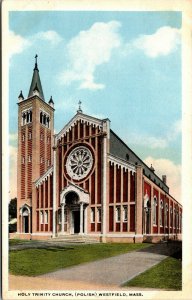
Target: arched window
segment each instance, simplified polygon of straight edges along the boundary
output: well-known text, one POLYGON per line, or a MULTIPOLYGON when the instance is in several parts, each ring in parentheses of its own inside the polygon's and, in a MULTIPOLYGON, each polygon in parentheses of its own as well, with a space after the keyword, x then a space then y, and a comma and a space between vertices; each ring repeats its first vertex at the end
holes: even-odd
POLYGON ((42 117, 43 113, 41 111, 40 113, 40 122, 42 125, 42 117))
POLYGON ((44 114, 43 119, 43 124, 46 125, 46 114, 44 114))
POLYGON ((175 229, 176 225, 176 209, 174 207, 173 214, 173 226, 175 229))
POLYGON ((156 211, 157 204, 157 200, 156 195, 153 200, 153 224, 156 225, 157 223, 157 209, 156 211))
POLYGON ((160 203, 160 226, 163 226, 163 200, 161 200, 160 203))
POLYGON ((47 117, 47 126, 49 129, 49 123, 50 121, 49 117, 47 117))
POLYGON ((128 210, 127 206, 123 206, 123 220, 125 223, 128 219, 128 210))
POLYGON ((170 227, 174 226, 173 225, 173 208, 174 207, 170 206, 170 227))
POLYGON ((177 209, 176 214, 176 229, 180 228, 179 227, 179 214, 177 209))
POLYGON ((26 113, 23 113, 22 116, 22 125, 25 125, 26 123, 26 113))
POLYGON ((91 223, 94 223, 95 221, 95 208, 91 208, 91 223))
POLYGON ((168 224, 168 205, 166 202, 165 209, 165 225, 167 228, 168 224))
POLYGON ((121 218, 121 215, 120 217, 121 213, 120 206, 117 206, 116 209, 116 222, 120 222, 121 218))
POLYGON ((40 211, 40 224, 43 224, 44 222, 44 216, 43 211, 40 211))
POLYGON ((48 211, 45 211, 44 220, 45 224, 49 223, 48 222, 48 211))

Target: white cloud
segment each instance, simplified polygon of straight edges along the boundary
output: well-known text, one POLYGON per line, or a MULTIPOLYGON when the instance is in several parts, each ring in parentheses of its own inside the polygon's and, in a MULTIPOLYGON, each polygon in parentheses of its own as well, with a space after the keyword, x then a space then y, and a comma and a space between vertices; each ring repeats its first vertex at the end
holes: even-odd
POLYGON ((56 32, 51 30, 50 31, 40 32, 36 33, 36 34, 31 36, 27 38, 25 38, 20 35, 19 35, 12 31, 9 31, 8 46, 9 51, 9 55, 10 57, 14 55, 15 54, 21 53, 29 47, 39 40, 44 40, 49 42, 54 46, 55 46, 62 41, 62 37, 56 32))
POLYGON ((17 196, 17 147, 11 146, 9 146, 9 183, 10 199, 11 199, 17 196))
POLYGON ((53 45, 56 45, 62 41, 62 37, 56 32, 51 30, 50 31, 42 32, 40 32, 33 36, 34 39, 38 39, 48 41, 53 45))
POLYGON ((74 100, 74 98, 70 97, 60 100, 56 100, 58 101, 55 103, 55 109, 61 111, 67 112, 71 112, 75 113, 77 111, 78 107, 78 101, 74 100))
POLYGON ((151 136, 147 134, 143 133, 144 134, 138 133, 130 133, 129 136, 129 141, 130 139, 132 143, 136 145, 146 146, 152 149, 158 149, 156 148, 163 149, 164 149, 169 146, 170 143, 176 140, 179 134, 181 134, 181 120, 177 120, 177 121, 173 123, 173 125, 168 128, 167 133, 165 136, 151 136))
POLYGON ((117 48, 120 47, 121 41, 118 31, 121 25, 116 21, 112 21, 107 23, 94 23, 91 28, 86 31, 82 31, 75 37, 71 39, 67 46, 67 51, 69 59, 69 64, 68 69, 61 74, 60 79, 64 84, 68 85, 75 81, 80 82, 79 89, 89 89, 94 90, 99 89, 103 89, 104 85, 100 83, 95 82, 94 74, 97 67, 107 62, 111 59, 112 51, 117 48))
POLYGON ((155 172, 161 179, 162 175, 166 175, 167 177, 167 185, 168 185, 170 189, 169 192, 174 198, 180 202, 181 202, 181 165, 177 164, 170 160, 161 158, 157 159, 154 158, 150 156, 143 161, 150 167, 151 165, 152 164, 155 170, 155 172))
POLYGON ((163 149, 167 147, 168 145, 168 143, 166 139, 159 137, 155 137, 144 134, 131 134, 130 133, 129 138, 133 144, 145 146, 151 147, 149 148, 154 149, 158 148, 163 149))
POLYGON ((23 36, 18 35, 12 31, 9 32, 8 42, 9 56, 11 57, 15 54, 21 53, 22 52, 26 49, 31 45, 31 43, 28 39, 21 37, 23 36))
POLYGON ((166 56, 176 50, 181 41, 180 38, 181 40, 180 30, 176 28, 166 26, 158 29, 154 34, 150 35, 142 35, 138 38, 132 41, 131 45, 134 47, 144 51, 145 55, 149 56, 154 58, 162 55, 166 56))
POLYGON ((17 133, 10 133, 9 136, 9 140, 10 142, 14 142, 17 141, 18 135, 17 133))

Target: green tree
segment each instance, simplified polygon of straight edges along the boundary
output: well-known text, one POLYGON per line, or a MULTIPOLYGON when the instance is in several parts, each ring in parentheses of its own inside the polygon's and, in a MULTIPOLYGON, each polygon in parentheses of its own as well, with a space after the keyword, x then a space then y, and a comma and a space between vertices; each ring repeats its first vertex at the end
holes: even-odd
POLYGON ((17 216, 17 198, 14 198, 10 200, 9 207, 9 216, 12 220, 12 218, 16 218, 17 216))

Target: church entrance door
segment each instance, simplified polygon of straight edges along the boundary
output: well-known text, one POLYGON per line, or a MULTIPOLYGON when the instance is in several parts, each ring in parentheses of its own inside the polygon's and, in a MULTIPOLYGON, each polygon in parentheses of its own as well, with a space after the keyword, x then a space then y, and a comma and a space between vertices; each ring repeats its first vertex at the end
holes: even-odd
POLYGON ((73 216, 74 230, 74 234, 76 234, 80 232, 80 211, 73 211, 73 216))
POLYGON ((29 222, 28 218, 30 218, 28 216, 24 216, 23 218, 24 224, 24 233, 28 233, 29 231, 29 225, 28 227, 29 222))

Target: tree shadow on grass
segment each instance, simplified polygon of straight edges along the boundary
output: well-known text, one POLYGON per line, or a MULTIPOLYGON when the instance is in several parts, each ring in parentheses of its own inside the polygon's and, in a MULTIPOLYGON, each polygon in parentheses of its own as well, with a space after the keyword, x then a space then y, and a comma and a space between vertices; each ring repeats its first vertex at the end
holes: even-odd
POLYGON ((182 259, 182 242, 180 241, 165 241, 167 242, 162 242, 155 244, 152 245, 146 248, 140 249, 136 251, 139 252, 144 252, 157 254, 164 255, 171 257, 177 258, 178 259, 182 259))

